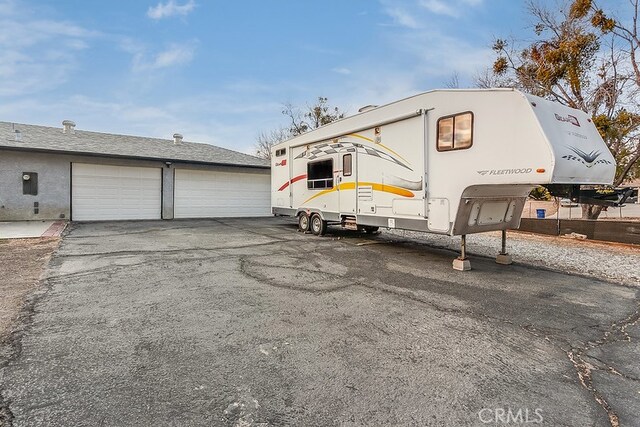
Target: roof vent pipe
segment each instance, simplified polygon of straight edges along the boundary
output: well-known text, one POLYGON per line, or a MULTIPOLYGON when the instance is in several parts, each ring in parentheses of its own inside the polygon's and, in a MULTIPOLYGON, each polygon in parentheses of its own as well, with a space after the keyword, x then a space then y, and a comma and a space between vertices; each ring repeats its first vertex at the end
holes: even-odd
POLYGON ((20 130, 16 129, 14 130, 15 134, 15 141, 19 141, 18 142, 22 141, 22 134, 20 130))
POLYGON ((358 110, 359 113, 363 113, 369 111, 370 111, 378 107, 377 105, 368 105, 363 107, 358 110))
POLYGON ((76 126, 75 122, 74 122, 70 120, 65 120, 62 122, 63 128, 63 133, 68 134, 74 134, 75 132, 75 126, 76 126))
POLYGON ((175 133, 173 136, 174 142, 175 143, 177 144, 182 142, 183 140, 183 135, 179 133, 175 133))

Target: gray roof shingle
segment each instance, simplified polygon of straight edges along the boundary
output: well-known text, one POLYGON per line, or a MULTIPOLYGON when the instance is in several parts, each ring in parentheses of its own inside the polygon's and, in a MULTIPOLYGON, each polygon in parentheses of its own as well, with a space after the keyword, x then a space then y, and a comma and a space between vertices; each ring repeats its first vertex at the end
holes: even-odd
POLYGON ((171 140, 75 130, 75 133, 66 134, 59 128, 4 122, 0 122, 0 148, 94 155, 147 159, 155 159, 163 161, 227 165, 268 168, 270 161, 242 153, 208 144, 188 142, 175 143, 171 140), (20 140, 16 140, 16 130, 20 131, 20 140))

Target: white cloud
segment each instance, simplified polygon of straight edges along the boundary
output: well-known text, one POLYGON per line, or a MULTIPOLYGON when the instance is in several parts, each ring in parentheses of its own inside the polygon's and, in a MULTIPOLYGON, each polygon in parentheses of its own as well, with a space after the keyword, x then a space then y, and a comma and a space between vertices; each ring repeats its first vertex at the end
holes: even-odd
POLYGON ((51 43, 56 41, 52 39, 79 40, 83 40, 100 35, 99 33, 85 29, 70 22, 32 19, 28 16, 22 16, 18 15, 4 18, 0 18, 0 45, 6 45, 7 47, 18 48, 30 47, 40 43, 51 43))
POLYGON ((441 0, 421 0, 420 5, 432 13, 437 14, 450 16, 455 17, 459 16, 459 12, 454 5, 448 4, 441 0))
POLYGON ((20 98, 8 103, 0 103, 0 117, 13 122, 45 125, 59 127, 63 119, 71 119, 76 122, 79 130, 124 134, 170 139, 174 132, 181 132, 187 141, 208 143, 251 154, 255 151, 253 147, 258 126, 264 129, 274 128, 277 124, 266 120, 273 112, 279 112, 281 105, 277 103, 258 104, 251 98, 238 99, 229 95, 223 96, 186 96, 167 103, 158 104, 149 100, 143 101, 136 98, 105 101, 82 95, 75 95, 64 98, 43 99, 20 98), (246 125, 247 115, 251 115, 253 123, 260 123, 254 127, 246 125), (250 111, 245 109, 252 103, 254 108, 250 111))
POLYGON ((147 11, 147 16, 152 19, 158 20, 178 15, 185 16, 187 15, 195 9, 196 5, 195 0, 190 0, 184 4, 179 4, 174 0, 170 0, 165 3, 158 3, 155 7, 150 7, 147 11))
POLYGON ((333 72, 344 75, 348 75, 351 74, 351 70, 348 68, 341 67, 337 67, 332 69, 333 72))
POLYGON ((72 22, 43 19, 38 16, 39 11, 22 4, 18 5, 15 1, 0 0, 0 96, 20 96, 54 88, 66 82, 77 68, 78 64, 77 52, 87 48, 92 40, 100 36, 98 32, 86 29, 72 22))
POLYGON ((391 41, 399 51, 410 58, 423 77, 437 78, 440 82, 443 77, 448 77, 455 72, 459 74, 462 79, 470 79, 479 71, 491 63, 494 54, 488 46, 487 41, 479 40, 464 40, 432 28, 427 31, 414 31, 392 37, 391 41), (431 46, 425 50, 424 46, 431 46))
MULTIPOLYGON (((346 109, 352 114, 364 105, 371 104, 380 105, 425 91, 442 87, 444 81, 454 73, 459 75, 462 87, 472 85, 475 74, 492 62, 493 51, 487 46, 488 41, 481 38, 467 40, 448 27, 443 29, 431 26, 423 29, 386 29, 381 47, 394 60, 380 61, 374 57, 361 57, 340 65, 351 71, 349 78, 334 81, 324 87, 317 87, 312 90, 320 91, 334 103, 346 109), (371 63, 376 63, 377 67, 372 67, 371 63)), ((418 7, 415 14, 416 19, 420 19, 420 11, 426 21, 426 12, 418 7)))
POLYGON ((467 11, 469 7, 477 7, 483 4, 483 0, 449 0, 447 1, 443 0, 420 0, 419 4, 425 9, 433 14, 444 15, 456 18, 461 16, 467 11))
POLYGON ((12 0, 0 0, 0 16, 5 16, 10 14, 14 12, 15 10, 15 2, 12 0))
POLYGON ((196 42, 189 42, 180 44, 175 43, 168 46, 168 48, 153 55, 149 59, 142 51, 138 51, 134 54, 133 65, 133 70, 137 72, 144 71, 157 70, 187 64, 193 59, 196 46, 196 42))
POLYGON ((385 8, 385 11, 394 21, 397 25, 413 29, 419 28, 419 25, 415 18, 410 13, 403 9, 396 7, 390 8, 385 8))

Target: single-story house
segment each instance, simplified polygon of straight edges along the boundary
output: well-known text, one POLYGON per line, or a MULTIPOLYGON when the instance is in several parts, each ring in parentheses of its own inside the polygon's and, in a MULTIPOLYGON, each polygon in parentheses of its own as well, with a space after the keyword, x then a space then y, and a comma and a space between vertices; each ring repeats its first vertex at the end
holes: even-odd
POLYGON ((185 142, 180 134, 175 134, 173 140, 100 133, 76 130, 73 122, 65 120, 62 128, 0 122, 0 221, 69 219, 79 221, 266 216, 270 214, 270 174, 268 161, 249 155, 207 144, 185 142))

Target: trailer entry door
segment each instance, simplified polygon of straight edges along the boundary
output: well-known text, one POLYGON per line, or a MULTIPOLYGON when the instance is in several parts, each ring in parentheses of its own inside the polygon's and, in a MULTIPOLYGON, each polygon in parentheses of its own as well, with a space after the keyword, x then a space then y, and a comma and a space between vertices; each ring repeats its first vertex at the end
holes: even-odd
POLYGON ((339 162, 340 165, 338 173, 338 178, 339 182, 338 186, 339 194, 339 210, 342 215, 356 215, 357 189, 357 151, 340 155, 339 162))

